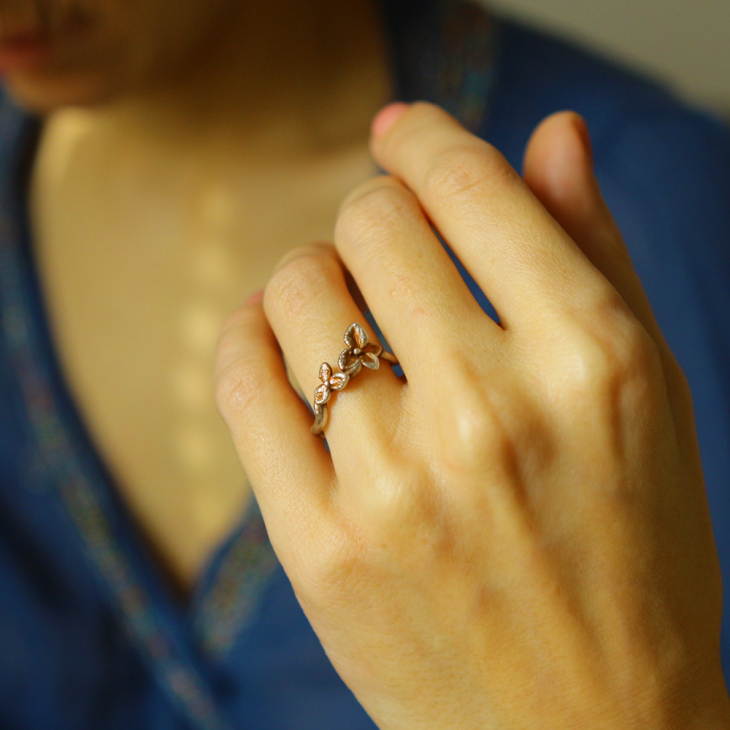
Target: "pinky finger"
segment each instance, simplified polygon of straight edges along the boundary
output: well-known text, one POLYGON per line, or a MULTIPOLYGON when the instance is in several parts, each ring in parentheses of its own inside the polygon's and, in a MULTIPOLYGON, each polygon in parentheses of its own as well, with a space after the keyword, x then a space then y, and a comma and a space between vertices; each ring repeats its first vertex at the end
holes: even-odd
POLYGON ((235 448, 250 482, 264 518, 270 539, 282 563, 286 564, 287 553, 322 536, 323 521, 330 513, 330 497, 335 478, 332 462, 324 442, 310 433, 313 416, 289 383, 278 344, 265 316, 261 301, 243 304, 228 318, 219 335, 216 356, 214 381, 217 406, 231 433, 235 448))

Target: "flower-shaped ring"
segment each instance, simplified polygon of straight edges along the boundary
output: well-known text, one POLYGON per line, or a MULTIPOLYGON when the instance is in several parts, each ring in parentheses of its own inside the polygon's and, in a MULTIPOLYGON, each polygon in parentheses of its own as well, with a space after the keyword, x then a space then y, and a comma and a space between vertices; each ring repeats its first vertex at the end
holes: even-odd
POLYGON ((327 404, 333 392, 342 390, 352 378, 360 372, 363 366, 372 369, 379 369, 379 358, 383 358, 392 364, 397 365, 399 361, 395 355, 386 351, 379 345, 369 343, 366 331, 357 323, 353 323, 344 334, 344 341, 347 346, 341 353, 338 359, 339 372, 333 374, 331 366, 325 361, 320 367, 319 377, 322 382, 315 390, 313 408, 315 419, 310 432, 324 439, 324 428, 328 419, 327 404))

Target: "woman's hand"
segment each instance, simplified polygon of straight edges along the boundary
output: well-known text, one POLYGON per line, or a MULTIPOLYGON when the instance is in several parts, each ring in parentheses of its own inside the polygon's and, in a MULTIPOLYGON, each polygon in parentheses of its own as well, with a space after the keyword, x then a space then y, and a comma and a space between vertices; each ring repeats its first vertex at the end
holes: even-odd
POLYGON ((730 728, 730 706, 720 663, 721 582, 686 380, 663 339, 591 169, 589 143, 581 143, 574 112, 547 118, 533 134, 526 154, 524 180, 494 147, 470 134, 439 107, 416 102, 395 119, 400 107, 389 107, 374 123, 373 155, 393 176, 378 176, 356 189, 342 204, 333 243, 298 248, 276 269, 261 303, 255 299, 230 317, 220 337, 216 370, 216 396, 260 505, 273 546, 315 631, 340 675, 382 730, 621 729, 730 728), (326 444, 309 433, 313 415, 288 383, 279 345, 298 382, 313 395, 322 361, 335 364, 348 325, 366 322, 347 287, 344 266, 350 271, 403 368, 407 383, 386 364, 360 373, 330 400, 326 444), (432 222, 496 307, 500 325, 483 313, 428 223, 432 222))

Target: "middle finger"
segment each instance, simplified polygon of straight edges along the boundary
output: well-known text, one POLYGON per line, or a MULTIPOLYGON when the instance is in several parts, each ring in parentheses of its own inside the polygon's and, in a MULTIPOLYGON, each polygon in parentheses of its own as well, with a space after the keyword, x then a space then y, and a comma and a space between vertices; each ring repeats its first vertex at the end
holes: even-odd
POLYGON ((464 349, 464 335, 479 332, 480 346, 494 346, 497 336, 503 333, 501 328, 483 312, 451 259, 431 228, 415 196, 399 181, 391 176, 383 175, 371 179, 354 190, 342 203, 335 230, 335 244, 342 259, 353 276, 376 320, 401 362, 405 374, 411 383, 432 382, 433 372, 442 370, 444 353, 464 349))

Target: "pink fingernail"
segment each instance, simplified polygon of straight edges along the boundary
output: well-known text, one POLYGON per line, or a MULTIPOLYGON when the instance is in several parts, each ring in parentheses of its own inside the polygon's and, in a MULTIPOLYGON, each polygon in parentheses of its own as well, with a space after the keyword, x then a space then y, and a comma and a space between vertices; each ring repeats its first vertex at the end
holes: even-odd
POLYGON ((263 300, 264 292, 263 290, 258 290, 248 297, 244 302, 245 305, 251 305, 260 303, 263 300))
POLYGON ((373 137, 377 138, 383 136, 393 125, 402 114, 408 109, 410 105, 404 102, 395 102, 386 106, 377 114, 372 123, 371 129, 373 137))

